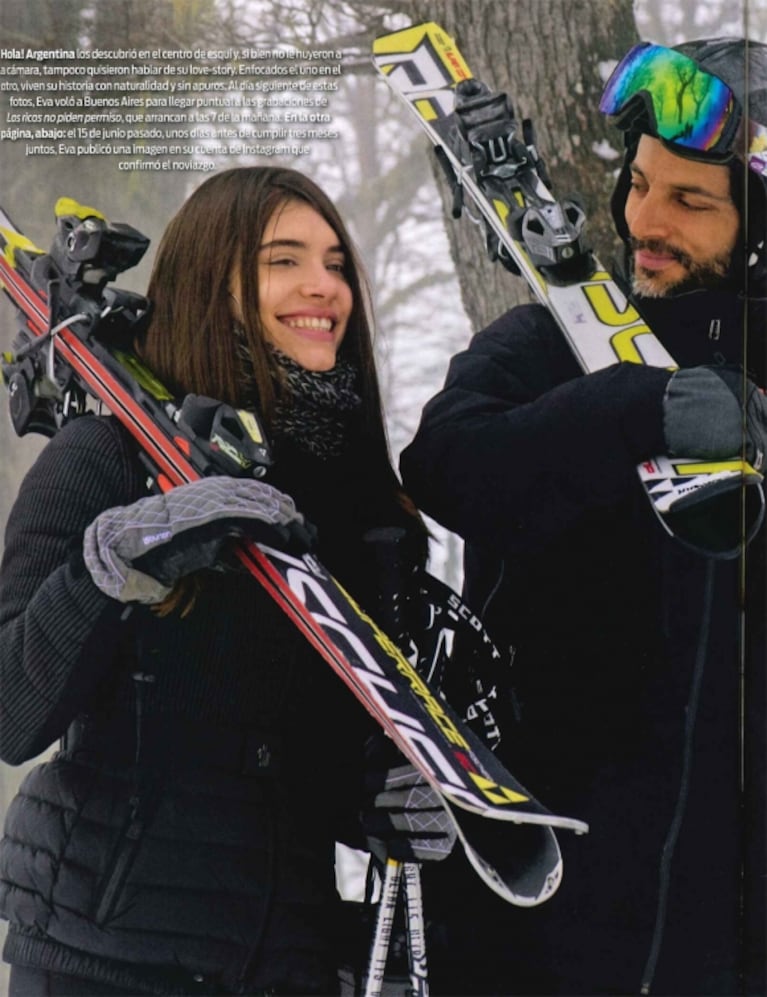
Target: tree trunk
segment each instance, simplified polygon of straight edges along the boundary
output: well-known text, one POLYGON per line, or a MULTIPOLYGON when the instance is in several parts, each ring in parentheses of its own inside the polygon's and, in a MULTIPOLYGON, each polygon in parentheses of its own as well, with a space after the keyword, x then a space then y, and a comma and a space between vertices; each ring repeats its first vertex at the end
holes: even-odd
MULTIPOLYGON (((530 117, 535 127, 537 148, 551 173, 555 195, 562 197, 577 191, 585 206, 588 220, 587 239, 609 267, 617 245, 609 209, 609 199, 620 158, 609 151, 622 154, 621 136, 607 125, 597 109, 607 70, 637 39, 631 0, 531 0, 508 3, 467 0, 415 0, 406 6, 414 24, 421 20, 435 20, 453 36, 475 76, 496 90, 505 90, 511 99, 518 119, 530 117)), ((464 304, 474 327, 479 329, 516 302, 530 299, 524 282, 488 260, 476 227, 465 219, 458 224, 449 224, 449 234, 458 269, 464 304)))

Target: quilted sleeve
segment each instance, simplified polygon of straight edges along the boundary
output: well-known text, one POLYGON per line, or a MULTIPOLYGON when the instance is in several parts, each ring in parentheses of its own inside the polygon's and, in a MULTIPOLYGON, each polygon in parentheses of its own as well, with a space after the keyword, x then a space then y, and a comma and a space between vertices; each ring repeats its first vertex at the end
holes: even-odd
POLYGON ((83 710, 113 659, 123 606, 98 591, 85 568, 82 555, 82 532, 103 509, 137 498, 144 490, 139 464, 129 453, 129 444, 113 419, 88 416, 73 421, 49 442, 25 478, 6 524, 5 547, 0 573, 0 759, 16 765, 42 752, 62 734, 74 717, 83 710))

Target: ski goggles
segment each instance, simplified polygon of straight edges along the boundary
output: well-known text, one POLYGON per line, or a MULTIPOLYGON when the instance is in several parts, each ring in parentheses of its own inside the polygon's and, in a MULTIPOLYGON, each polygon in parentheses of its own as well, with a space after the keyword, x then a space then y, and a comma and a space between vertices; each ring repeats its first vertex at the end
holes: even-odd
POLYGON ((741 109, 731 90, 722 80, 700 69, 694 61, 682 54, 666 47, 644 42, 632 48, 613 71, 600 101, 600 110, 611 117, 619 128, 628 128, 641 110, 646 113, 651 133, 679 148, 680 154, 712 160, 726 161, 732 156, 734 139, 741 116, 741 109))

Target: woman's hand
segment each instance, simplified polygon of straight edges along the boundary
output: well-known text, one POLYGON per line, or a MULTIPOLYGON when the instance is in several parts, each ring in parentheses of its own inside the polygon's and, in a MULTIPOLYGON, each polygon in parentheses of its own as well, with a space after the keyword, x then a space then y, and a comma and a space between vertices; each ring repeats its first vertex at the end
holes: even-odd
POLYGON ((85 531, 83 547, 85 564, 99 589, 118 601, 157 604, 165 598, 179 579, 201 569, 212 567, 221 560, 223 548, 233 538, 245 537, 283 547, 290 546, 305 550, 312 546, 312 533, 290 497, 260 480, 215 476, 179 486, 164 494, 145 497, 130 505, 111 508, 100 514, 85 531))

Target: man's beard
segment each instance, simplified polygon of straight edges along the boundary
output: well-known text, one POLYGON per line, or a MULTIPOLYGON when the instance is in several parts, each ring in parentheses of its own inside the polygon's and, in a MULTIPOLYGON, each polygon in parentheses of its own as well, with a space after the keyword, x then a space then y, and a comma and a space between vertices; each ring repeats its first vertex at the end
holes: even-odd
POLYGON ((632 279, 632 288, 634 293, 640 296, 651 298, 661 298, 703 288, 712 289, 720 287, 727 283, 731 260, 730 253, 701 262, 693 260, 687 253, 660 240, 638 240, 631 237, 630 244, 632 251, 643 250, 672 256, 687 272, 673 283, 665 283, 661 278, 649 276, 650 271, 638 271, 635 264, 632 279))

